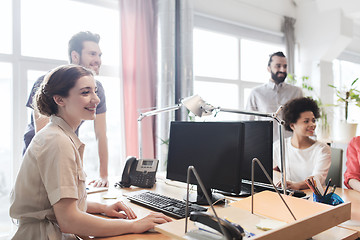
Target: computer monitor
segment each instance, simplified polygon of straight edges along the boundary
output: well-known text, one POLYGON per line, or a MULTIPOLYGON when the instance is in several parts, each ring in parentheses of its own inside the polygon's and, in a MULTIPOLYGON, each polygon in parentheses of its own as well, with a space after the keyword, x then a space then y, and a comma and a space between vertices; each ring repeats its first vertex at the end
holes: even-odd
MULTIPOLYGON (((167 179, 186 182, 187 178, 187 169, 190 165, 194 166, 206 188, 208 193, 212 193, 210 189, 214 189, 238 195, 241 191, 241 181, 243 177, 251 176, 251 160, 255 157, 266 159, 269 163, 262 162, 272 175, 272 121, 243 121, 241 122, 171 122, 167 169, 167 179)), ((198 189, 197 204, 206 204, 206 201, 198 185, 198 189)), ((264 180, 258 169, 255 172, 256 180, 264 180)), ((198 184, 195 178, 191 177, 191 184, 198 184)), ((212 194, 213 201, 217 201, 217 196, 212 194)))
MULTIPOLYGON (((251 170, 252 162, 253 158, 257 158, 262 164, 272 180, 273 176, 273 121, 244 121, 244 149, 242 163, 242 179, 245 180, 251 181, 251 170)), ((259 165, 256 162, 254 170, 254 181, 258 183, 265 183, 270 184, 266 176, 262 171, 259 165)))

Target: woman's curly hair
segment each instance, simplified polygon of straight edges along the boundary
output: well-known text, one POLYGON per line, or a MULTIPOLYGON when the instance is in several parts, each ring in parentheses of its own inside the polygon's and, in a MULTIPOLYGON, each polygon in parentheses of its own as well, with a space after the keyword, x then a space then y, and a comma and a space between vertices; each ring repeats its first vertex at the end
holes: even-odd
POLYGON ((304 112, 309 111, 313 112, 314 115, 317 120, 320 116, 320 110, 316 102, 312 99, 308 97, 301 97, 303 98, 299 98, 293 99, 287 102, 284 106, 283 113, 285 124, 285 129, 289 131, 292 131, 291 127, 290 129, 290 124, 295 123, 296 123, 299 118, 300 118, 300 114, 304 112))

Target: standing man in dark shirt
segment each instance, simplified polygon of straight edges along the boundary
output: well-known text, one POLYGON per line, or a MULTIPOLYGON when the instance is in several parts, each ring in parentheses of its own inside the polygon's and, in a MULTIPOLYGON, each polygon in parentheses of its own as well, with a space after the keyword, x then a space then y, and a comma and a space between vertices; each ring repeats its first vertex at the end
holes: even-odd
MULTIPOLYGON (((77 64, 90 69, 94 71, 97 76, 100 70, 102 53, 99 46, 100 36, 87 31, 88 32, 80 32, 76 34, 70 39, 68 49, 69 58, 71 64, 77 64)), ((96 81, 98 92, 97 92, 100 102, 96 109, 96 118, 94 122, 94 128, 98 146, 98 150, 100 162, 100 179, 91 181, 95 187, 108 187, 108 148, 106 130, 106 100, 104 90, 102 84, 98 81, 96 81)), ((23 153, 24 154, 36 132, 40 131, 49 121, 49 118, 41 115, 35 111, 32 111, 31 122, 28 124, 26 132, 24 136, 25 147, 23 153)), ((26 106, 32 109, 33 96, 45 77, 43 75, 35 82, 27 102, 26 106)), ((78 135, 79 128, 75 131, 78 135)))

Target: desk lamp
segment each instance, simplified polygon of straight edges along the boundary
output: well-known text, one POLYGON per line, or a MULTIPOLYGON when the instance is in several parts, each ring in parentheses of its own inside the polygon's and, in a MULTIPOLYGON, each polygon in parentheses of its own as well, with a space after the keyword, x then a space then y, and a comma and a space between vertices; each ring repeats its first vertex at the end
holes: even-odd
POLYGON ((194 95, 180 100, 178 104, 173 106, 168 107, 159 109, 157 109, 143 113, 140 113, 140 115, 137 121, 138 121, 138 132, 139 150, 138 148, 139 154, 139 159, 142 159, 142 120, 146 117, 156 115, 160 113, 174 111, 180 109, 183 105, 190 111, 197 116, 205 116, 210 115, 212 114, 212 110, 210 111, 206 111, 202 108, 208 105, 198 95, 194 95))
POLYGON ((193 96, 187 100, 187 108, 197 116, 202 117, 200 116, 211 115, 214 110, 219 111, 233 113, 256 116, 272 118, 277 122, 279 127, 280 145, 281 167, 282 183, 283 191, 286 196, 286 170, 284 156, 285 156, 284 141, 284 126, 285 122, 278 117, 278 115, 282 109, 282 106, 279 107, 276 112, 272 113, 263 113, 252 111, 247 111, 217 107, 215 107, 205 102, 202 98, 197 95, 193 96))

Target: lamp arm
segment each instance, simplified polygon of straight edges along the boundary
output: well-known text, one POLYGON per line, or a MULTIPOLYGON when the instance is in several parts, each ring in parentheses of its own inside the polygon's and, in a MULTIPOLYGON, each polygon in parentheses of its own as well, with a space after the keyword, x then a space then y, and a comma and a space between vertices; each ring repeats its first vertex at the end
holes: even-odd
POLYGON ((272 113, 263 113, 252 111, 246 111, 234 109, 231 109, 218 107, 217 109, 220 111, 224 112, 235 113, 249 115, 259 116, 263 117, 267 117, 275 119, 275 117, 278 118, 272 113))
POLYGON ((231 109, 218 107, 214 107, 211 109, 203 109, 205 110, 209 110, 211 111, 217 109, 218 111, 248 115, 258 116, 262 117, 266 117, 274 119, 278 124, 279 128, 280 148, 281 170, 282 168, 281 174, 282 176, 281 181, 282 179, 282 184, 284 191, 285 196, 286 194, 286 187, 287 189, 286 182, 286 174, 285 157, 284 136, 284 129, 285 121, 279 118, 278 115, 281 111, 283 107, 284 106, 280 106, 274 113, 264 113, 252 111, 246 111, 235 109, 231 109))
POLYGON ((140 113, 138 120, 138 144, 139 150, 138 148, 139 154, 139 159, 142 159, 142 120, 146 117, 156 115, 163 112, 168 112, 172 111, 177 110, 182 106, 182 103, 178 103, 177 105, 169 107, 158 109, 152 110, 154 111, 149 111, 144 113, 140 113))
POLYGON ((246 111, 235 109, 233 109, 224 108, 218 107, 213 109, 217 109, 220 111, 232 113, 236 113, 240 114, 251 115, 255 116, 266 117, 271 118, 278 122, 278 124, 283 125, 285 124, 284 120, 281 119, 277 116, 280 111, 281 111, 282 107, 281 105, 278 110, 276 112, 272 113, 262 113, 254 111, 246 111))
POLYGON ((144 118, 150 116, 156 115, 163 112, 167 112, 179 109, 182 105, 182 103, 178 103, 177 105, 173 106, 160 109, 156 109, 152 111, 149 111, 144 113, 140 113, 140 115, 138 119, 138 121, 140 121, 144 118))
POLYGON ((283 108, 282 104, 276 111, 277 112, 271 113, 272 116, 271 117, 278 122, 279 125, 285 125, 285 121, 279 118, 278 115, 282 110, 283 108))
POLYGON ((287 184, 286 179, 286 175, 287 169, 286 171, 285 154, 285 148, 284 131, 285 131, 284 124, 282 125, 279 124, 278 126, 280 135, 279 138, 280 142, 280 151, 281 169, 281 178, 283 190, 284 194, 286 195, 287 184))

